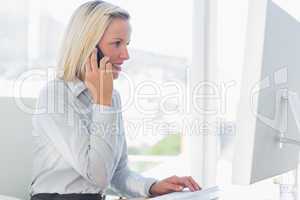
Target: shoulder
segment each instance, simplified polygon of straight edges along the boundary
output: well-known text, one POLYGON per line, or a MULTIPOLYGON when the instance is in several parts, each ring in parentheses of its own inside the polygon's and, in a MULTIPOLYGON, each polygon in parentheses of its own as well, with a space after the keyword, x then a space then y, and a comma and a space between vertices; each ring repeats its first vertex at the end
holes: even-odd
POLYGON ((50 81, 49 81, 44 85, 40 91, 39 96, 39 98, 44 98, 42 97, 56 95, 57 98, 57 95, 61 95, 64 94, 64 93, 67 88, 65 81, 60 79, 55 79, 50 81))
POLYGON ((48 81, 41 89, 38 96, 38 105, 43 106, 51 106, 55 104, 65 103, 64 102, 68 90, 67 86, 64 80, 58 79, 53 79, 55 80, 48 81))

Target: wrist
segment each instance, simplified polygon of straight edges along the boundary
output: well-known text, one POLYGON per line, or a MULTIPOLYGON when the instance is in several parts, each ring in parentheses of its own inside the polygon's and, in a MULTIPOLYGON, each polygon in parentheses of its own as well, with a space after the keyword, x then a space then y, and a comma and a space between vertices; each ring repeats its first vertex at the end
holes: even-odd
POLYGON ((112 98, 102 99, 104 98, 93 98, 95 104, 97 104, 107 106, 112 106, 112 98))
POLYGON ((112 101, 106 101, 100 102, 101 101, 95 103, 101 105, 106 106, 112 106, 112 101))
POLYGON ((150 197, 158 196, 157 195, 155 191, 155 187, 154 186, 156 185, 158 181, 156 181, 150 186, 149 191, 150 197))

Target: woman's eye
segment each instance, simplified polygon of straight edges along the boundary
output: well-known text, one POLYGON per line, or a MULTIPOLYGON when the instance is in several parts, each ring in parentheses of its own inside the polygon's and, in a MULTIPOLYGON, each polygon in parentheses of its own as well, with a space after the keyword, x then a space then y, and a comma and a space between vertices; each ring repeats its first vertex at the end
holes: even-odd
POLYGON ((120 46, 121 42, 119 41, 117 42, 115 42, 115 46, 118 46, 116 47, 120 46))

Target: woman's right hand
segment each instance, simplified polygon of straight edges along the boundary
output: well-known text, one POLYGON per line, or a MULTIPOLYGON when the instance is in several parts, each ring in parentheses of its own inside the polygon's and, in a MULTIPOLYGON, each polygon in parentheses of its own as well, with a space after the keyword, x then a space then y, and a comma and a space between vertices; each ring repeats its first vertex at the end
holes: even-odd
POLYGON ((98 69, 97 58, 97 50, 96 47, 88 58, 86 63, 85 64, 86 73, 85 74, 85 78, 84 82, 87 87, 91 93, 94 102, 93 103, 107 106, 111 106, 112 104, 113 79, 112 69, 112 65, 109 61, 109 57, 103 57, 100 62, 99 64, 99 68, 98 69))

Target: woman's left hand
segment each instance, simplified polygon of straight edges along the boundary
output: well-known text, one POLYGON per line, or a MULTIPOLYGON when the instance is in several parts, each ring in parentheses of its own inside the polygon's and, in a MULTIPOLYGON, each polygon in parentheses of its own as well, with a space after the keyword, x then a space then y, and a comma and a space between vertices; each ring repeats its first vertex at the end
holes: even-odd
POLYGON ((173 192, 177 192, 182 191, 186 186, 190 191, 194 192, 195 191, 201 190, 201 188, 191 176, 188 176, 182 177, 173 176, 157 182, 152 185, 150 189, 150 194, 153 196, 157 196, 173 192))

